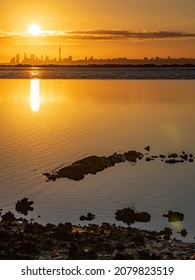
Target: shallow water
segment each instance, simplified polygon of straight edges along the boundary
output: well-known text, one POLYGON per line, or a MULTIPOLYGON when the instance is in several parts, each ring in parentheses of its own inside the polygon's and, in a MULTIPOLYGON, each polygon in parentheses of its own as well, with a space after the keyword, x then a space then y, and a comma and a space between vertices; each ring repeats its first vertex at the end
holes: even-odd
POLYGON ((152 216, 151 222, 137 225, 149 229, 163 229, 165 226, 175 228, 175 232, 185 227, 188 233, 185 240, 192 241, 195 234, 194 214, 195 182, 194 163, 187 162, 183 164, 168 165, 158 160, 151 162, 139 161, 133 166, 127 163, 122 163, 94 175, 87 175, 84 180, 76 182, 71 180, 61 179, 54 182, 46 182, 41 173, 49 172, 61 165, 68 165, 74 161, 90 155, 110 155, 116 152, 124 152, 130 150, 134 150, 146 153, 145 147, 149 144, 151 148, 150 155, 157 155, 184 151, 188 153, 195 153, 195 133, 194 129, 195 111, 195 80, 76 80, 0 79, 0 107, 1 125, 0 152, 1 158, 0 181, 0 209, 14 211, 15 202, 25 196, 34 201, 34 211, 28 215, 42 223, 51 222, 55 223, 68 221, 79 223, 79 217, 92 211, 96 216, 94 222, 116 222, 114 213, 121 208, 134 205, 138 211, 148 211, 152 216), (169 210, 184 212, 184 223, 170 225, 165 217, 161 216, 169 210))
POLYGON ((52 66, 44 67, 27 67, 0 67, 0 79, 58 79, 195 79, 195 67, 100 67, 64 67, 63 66, 59 67, 52 66))

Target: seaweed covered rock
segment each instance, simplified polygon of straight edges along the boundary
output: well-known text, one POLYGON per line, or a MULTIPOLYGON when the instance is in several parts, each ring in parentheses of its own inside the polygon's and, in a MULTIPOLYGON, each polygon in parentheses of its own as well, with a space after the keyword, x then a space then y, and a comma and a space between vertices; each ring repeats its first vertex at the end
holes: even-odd
POLYGON ((115 214, 115 219, 118 221, 122 221, 128 225, 132 224, 136 222, 149 222, 151 218, 151 215, 149 213, 145 212, 137 212, 133 209, 131 207, 128 207, 118 210, 117 211, 115 214))
MULTIPOLYGON (((46 172, 42 174, 47 177, 47 181, 54 181, 59 178, 66 178, 77 181, 83 180, 86 175, 91 174, 95 175, 97 173, 102 171, 107 168, 114 166, 118 163, 128 162, 132 165, 136 164, 138 160, 145 158, 145 161, 148 162, 153 161, 159 158, 164 162, 170 164, 183 163, 188 160, 188 162, 193 162, 193 154, 189 154, 189 155, 184 152, 179 156, 177 153, 169 153, 166 155, 161 154, 159 155, 149 155, 149 153, 143 154, 134 150, 130 150, 122 154, 116 152, 109 156, 94 156, 96 155, 86 157, 82 159, 76 161, 67 166, 61 167, 55 169, 50 173, 46 172)), ((150 146, 144 148, 148 151, 150 151, 150 146)))
POLYGON ((94 219, 95 217, 95 215, 89 212, 86 217, 85 215, 80 216, 79 220, 80 218, 80 221, 86 221, 84 220, 89 221, 90 221, 94 219))
POLYGON ((127 161, 134 163, 136 163, 137 159, 142 159, 143 155, 142 153, 135 151, 130 150, 130 151, 124 153, 124 156, 127 161))
POLYGON ((74 180, 78 181, 83 179, 85 175, 89 174, 93 174, 95 175, 96 173, 101 171, 107 168, 108 166, 107 162, 105 157, 91 156, 90 156, 77 161, 73 163, 69 166, 64 167, 60 169, 57 173, 58 177, 63 177, 74 180))
POLYGON ((179 212, 175 212, 170 210, 169 209, 168 214, 163 214, 163 217, 167 217, 169 222, 172 222, 183 221, 184 217, 184 214, 179 212))
POLYGON ((185 228, 181 230, 180 233, 182 237, 184 237, 188 234, 185 228))
POLYGON ((24 198, 20 201, 17 201, 15 208, 17 212, 22 214, 27 215, 28 213, 28 211, 33 211, 33 207, 30 206, 33 204, 33 201, 28 201, 28 198, 24 198))
POLYGON ((16 219, 13 213, 9 211, 7 212, 3 215, 2 215, 1 219, 2 217, 2 222, 12 222, 16 220, 16 219))

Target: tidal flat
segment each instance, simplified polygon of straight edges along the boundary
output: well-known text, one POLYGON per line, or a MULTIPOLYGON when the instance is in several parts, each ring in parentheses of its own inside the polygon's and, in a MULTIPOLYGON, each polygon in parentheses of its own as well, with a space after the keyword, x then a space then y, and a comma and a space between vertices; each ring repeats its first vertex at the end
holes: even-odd
MULTIPOLYGON (((172 260, 178 259, 185 260, 195 259, 195 243, 186 243, 171 237, 173 231, 168 227, 158 232, 139 229, 131 226, 136 222, 141 222, 145 223, 150 221, 151 215, 146 212, 139 212, 135 209, 129 208, 120 209, 116 211, 115 216, 116 220, 122 221, 128 225, 127 227, 106 223, 99 224, 90 223, 96 216, 90 212, 85 216, 80 216, 80 221, 88 220, 88 223, 84 225, 74 225, 70 222, 60 223, 56 225, 49 223, 43 225, 32 219, 30 221, 22 217, 18 218, 10 211, 1 215, 0 226, 0 259, 33 260, 39 259, 46 260, 69 260, 74 259, 83 260, 94 259, 105 260, 172 260)), ((29 211, 33 211, 33 201, 28 201, 28 198, 24 198, 17 202, 15 206, 17 212, 27 216, 29 211)), ((173 222, 182 221, 184 217, 183 213, 170 211, 163 215, 173 222)), ((188 233, 184 228, 180 233, 184 235, 188 233)))

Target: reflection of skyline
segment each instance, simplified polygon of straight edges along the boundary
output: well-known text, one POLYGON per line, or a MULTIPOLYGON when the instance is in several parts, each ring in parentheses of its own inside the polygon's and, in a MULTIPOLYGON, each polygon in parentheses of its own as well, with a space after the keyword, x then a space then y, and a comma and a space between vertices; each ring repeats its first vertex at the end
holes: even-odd
POLYGON ((35 112, 38 112, 40 108, 40 92, 39 79, 32 79, 30 82, 30 102, 31 110, 35 112))

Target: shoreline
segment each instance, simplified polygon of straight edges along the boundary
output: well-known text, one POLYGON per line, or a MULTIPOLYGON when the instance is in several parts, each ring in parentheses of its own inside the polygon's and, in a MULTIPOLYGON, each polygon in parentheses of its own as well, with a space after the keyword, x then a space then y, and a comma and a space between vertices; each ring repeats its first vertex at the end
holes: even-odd
POLYGON ((20 64, 12 65, 4 64, 0 64, 0 68, 23 68, 27 67, 46 68, 53 68, 51 67, 60 68, 194 68, 195 66, 195 64, 191 63, 179 64, 160 64, 150 63, 148 64, 75 64, 71 65, 63 64, 62 65, 58 64, 20 64))
MULTIPOLYGON (((94 215, 90 213, 86 216, 80 216, 81 222, 84 217, 89 221, 88 225, 74 225, 69 222, 54 224, 48 223, 44 225, 34 221, 29 221, 24 218, 17 218, 10 211, 1 216, 0 227, 0 259, 5 260, 96 260, 171 260, 195 260, 195 242, 191 243, 186 243, 175 238, 171 238, 172 231, 169 227, 159 231, 151 231, 142 229, 138 229, 130 226, 125 227, 114 224, 104 223, 98 225, 90 222, 94 215)), ((146 219, 146 212, 136 213, 136 217, 142 214, 146 219)), ((30 209, 33 202, 27 202, 30 209)), ((17 202, 18 207, 21 207, 17 202)))

